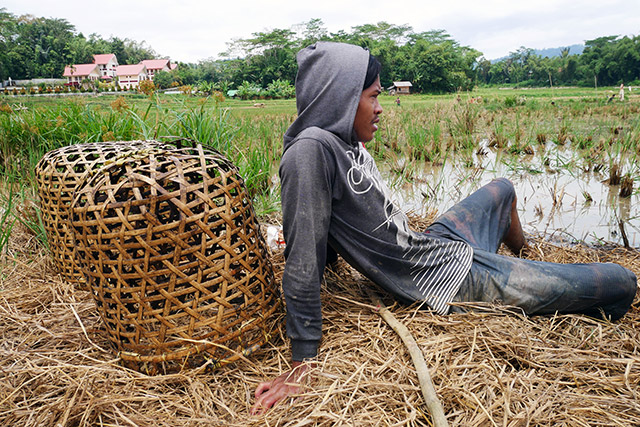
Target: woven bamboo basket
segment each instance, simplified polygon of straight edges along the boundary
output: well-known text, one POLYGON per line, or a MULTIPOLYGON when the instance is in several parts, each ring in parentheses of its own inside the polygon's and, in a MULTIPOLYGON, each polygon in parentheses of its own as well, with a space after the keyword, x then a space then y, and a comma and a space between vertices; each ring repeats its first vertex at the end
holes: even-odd
POLYGON ((203 149, 199 144, 196 148, 150 151, 141 156, 125 157, 102 169, 79 189, 72 203, 72 226, 81 257, 79 261, 93 294, 100 315, 123 363, 127 366, 147 373, 168 372, 185 367, 219 366, 242 358, 268 341, 280 323, 277 318, 281 304, 264 240, 243 182, 235 167, 218 152, 203 149))
POLYGON ((68 223, 69 215, 68 211, 71 205, 73 194, 76 189, 85 179, 88 175, 110 161, 128 151, 154 147, 158 148, 170 148, 171 146, 155 141, 114 141, 110 142, 78 144, 64 147, 48 152, 38 163, 36 167, 36 175, 43 222, 52 254, 54 265, 63 278, 69 282, 84 286, 84 278, 75 261, 75 250, 72 234, 68 223))

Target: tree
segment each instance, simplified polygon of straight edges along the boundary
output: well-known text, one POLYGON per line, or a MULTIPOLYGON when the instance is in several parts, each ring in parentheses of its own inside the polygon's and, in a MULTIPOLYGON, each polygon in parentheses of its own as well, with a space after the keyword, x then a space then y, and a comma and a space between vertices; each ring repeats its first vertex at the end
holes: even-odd
POLYGON ((245 58, 238 65, 234 81, 237 85, 239 81, 248 81, 255 82, 263 87, 273 80, 284 79, 290 81, 295 79, 296 68, 295 55, 297 48, 295 41, 295 32, 287 29, 275 29, 269 32, 262 32, 252 33, 253 37, 248 39, 235 39, 228 52, 240 52, 245 58))
POLYGON ((268 85, 266 90, 267 96, 277 99, 282 98, 293 98, 295 95, 295 87, 288 82, 290 81, 280 80, 275 80, 268 85))
POLYGON ((301 27, 302 37, 299 44, 302 47, 309 45, 321 40, 327 40, 328 36, 327 29, 326 29, 322 20, 318 18, 315 18, 310 20, 299 25, 301 27))
POLYGON ((244 100, 258 98, 263 93, 262 88, 258 86, 247 81, 244 81, 237 89, 237 96, 244 100))
POLYGON ((110 52, 115 54, 120 64, 136 64, 143 60, 148 59, 155 58, 157 55, 154 50, 146 45, 146 41, 139 42, 125 38, 126 39, 120 39, 116 37, 112 37, 108 41, 110 45, 110 52))
POLYGON ((11 76, 11 71, 9 65, 9 53, 14 49, 14 40, 18 35, 16 18, 12 14, 7 12, 5 8, 0 8, 0 79, 4 80, 11 76))
POLYGON ((409 35, 410 41, 402 48, 405 58, 404 66, 409 79, 417 90, 423 92, 451 92, 460 89, 469 90, 475 83, 475 75, 473 68, 481 53, 467 47, 462 47, 443 31, 439 30, 409 35))
POLYGON ((156 86, 160 89, 166 89, 171 87, 175 80, 174 76, 171 72, 163 71, 159 71, 154 74, 153 81, 156 86))
POLYGON ((478 59, 476 69, 476 78, 480 83, 485 84, 490 83, 490 74, 492 66, 490 61, 483 56, 478 59))
POLYGON ((528 78, 529 66, 529 62, 534 54, 534 50, 523 46, 522 46, 515 52, 511 52, 507 59, 507 71, 511 83, 519 83, 528 78))
POLYGON ((390 40, 397 44, 403 43, 407 41, 408 36, 412 31, 412 27, 408 25, 403 25, 399 26, 382 21, 375 24, 367 24, 353 27, 353 36, 357 39, 369 39, 377 42, 385 40, 390 40))
POLYGON ((65 64, 81 64, 93 62, 93 53, 102 53, 95 51, 91 43, 81 34, 80 34, 68 42, 65 59, 65 64))
POLYGON ((0 78, 5 79, 10 76, 15 79, 43 77, 60 77, 66 65, 77 63, 91 63, 93 54, 102 53, 115 53, 121 64, 136 63, 143 59, 153 58, 155 54, 153 50, 141 43, 127 39, 111 38, 108 42, 93 33, 87 40, 82 34, 77 34, 74 26, 64 19, 43 18, 30 15, 14 16, 2 8, 0 12, 0 78))
POLYGON ((586 41, 584 50, 581 56, 581 63, 585 69, 585 71, 589 70, 589 78, 592 84, 595 80, 598 85, 611 85, 617 82, 616 76, 612 74, 612 70, 617 67, 612 61, 613 46, 618 36, 607 36, 586 41))
POLYGON ((198 83, 197 88, 198 92, 206 96, 210 96, 213 93, 215 89, 215 85, 211 82, 205 81, 200 81, 202 82, 198 83))

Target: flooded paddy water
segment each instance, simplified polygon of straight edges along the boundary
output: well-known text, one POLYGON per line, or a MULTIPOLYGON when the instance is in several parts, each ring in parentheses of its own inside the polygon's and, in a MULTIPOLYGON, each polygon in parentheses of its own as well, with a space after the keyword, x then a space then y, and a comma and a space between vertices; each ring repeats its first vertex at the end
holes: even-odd
MULTIPOLYGON (((540 234, 552 240, 570 244, 579 242, 595 245, 611 243, 625 245, 625 236, 630 247, 640 248, 640 196, 636 183, 630 197, 620 197, 620 185, 609 185, 609 167, 604 167, 599 170, 587 169, 581 159, 576 160, 570 146, 558 147, 550 141, 541 149, 539 154, 514 156, 501 150, 488 148, 486 139, 480 151, 464 159, 453 157, 439 164, 409 161, 405 157, 381 164, 381 171, 392 188, 397 203, 406 211, 411 211, 421 215, 434 210, 441 213, 494 178, 505 177, 513 181, 518 197, 518 208, 525 233, 540 234)), ((637 166, 631 159, 619 167, 624 171, 637 170, 637 166)))

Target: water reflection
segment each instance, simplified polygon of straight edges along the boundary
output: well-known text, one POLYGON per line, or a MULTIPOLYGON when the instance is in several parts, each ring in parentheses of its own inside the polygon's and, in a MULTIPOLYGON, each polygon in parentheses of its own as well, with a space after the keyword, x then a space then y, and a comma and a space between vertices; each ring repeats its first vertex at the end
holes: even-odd
MULTIPOLYGON (((525 231, 531 233, 541 233, 565 242, 610 243, 624 244, 620 222, 631 247, 640 247, 640 216, 634 206, 638 206, 640 196, 636 187, 630 198, 619 198, 620 187, 607 185, 608 176, 603 172, 585 172, 579 164, 585 159, 576 159, 568 148, 558 149, 554 146, 546 149, 542 154, 517 156, 486 148, 483 153, 456 157, 436 166, 430 163, 410 162, 403 158, 397 158, 380 164, 382 173, 395 191, 398 203, 404 210, 424 214, 434 209, 441 212, 496 177, 505 176, 513 182, 518 195, 518 206, 525 231)), ((634 171, 637 165, 622 164, 623 172, 634 171)))

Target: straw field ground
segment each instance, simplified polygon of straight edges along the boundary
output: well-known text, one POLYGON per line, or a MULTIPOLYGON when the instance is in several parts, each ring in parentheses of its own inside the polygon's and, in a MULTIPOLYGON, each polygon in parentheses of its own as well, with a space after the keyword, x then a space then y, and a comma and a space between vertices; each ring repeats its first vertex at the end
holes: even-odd
MULTIPOLYGON (((34 189, 33 166, 46 151, 73 142, 159 138, 164 135, 190 137, 217 147, 230 156, 242 171, 264 222, 278 222, 277 181, 274 177, 281 134, 295 114, 293 101, 264 101, 264 108, 237 101, 213 102, 194 99, 98 97, 72 101, 23 98, 6 98, 0 105, 0 164, 2 175, 0 226, 0 425, 15 426, 432 426, 421 394, 415 369, 402 342, 374 310, 366 288, 376 287, 344 263, 327 272, 323 288, 324 336, 314 376, 301 394, 261 416, 249 416, 256 385, 288 369, 289 351, 283 327, 270 343, 247 358, 214 371, 188 370, 172 374, 150 376, 122 367, 108 340, 90 293, 64 281, 54 269, 41 223, 34 189)), ((470 313, 438 316, 416 307, 401 306, 383 296, 384 303, 410 331, 421 348, 450 426, 632 426, 640 421, 640 300, 637 296, 630 312, 617 323, 575 315, 528 317, 507 306, 474 306, 470 313)), ((501 91, 494 89, 463 96, 407 97, 396 110, 392 98, 382 99, 388 112, 385 124, 369 148, 383 164, 400 155, 424 162, 466 161, 483 138, 514 156, 539 155, 543 143, 570 144, 573 152, 566 173, 578 168, 585 173, 621 168, 634 185, 638 179, 640 100, 633 95, 624 102, 608 102, 608 92, 578 89, 501 91)), ((608 245, 595 247, 583 245, 558 246, 537 235, 528 235, 532 249, 525 255, 531 259, 559 262, 618 262, 640 276, 640 257, 637 248, 608 245)), ((271 258, 278 278, 282 275, 283 253, 274 251, 271 258)), ((416 230, 424 227, 433 217, 412 218, 416 230)), ((397 173, 410 183, 416 174, 397 173)), ((281 314, 272 320, 282 325, 281 314)))

